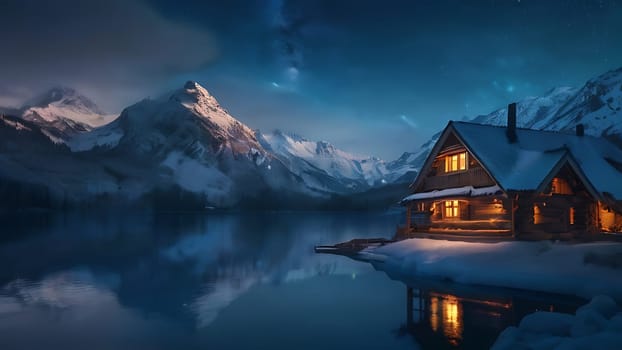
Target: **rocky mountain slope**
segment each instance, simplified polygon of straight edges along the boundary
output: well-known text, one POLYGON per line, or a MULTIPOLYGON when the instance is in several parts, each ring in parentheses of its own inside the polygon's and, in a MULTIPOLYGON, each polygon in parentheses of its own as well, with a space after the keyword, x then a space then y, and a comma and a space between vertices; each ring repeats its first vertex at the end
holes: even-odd
POLYGON ((83 99, 75 98, 70 104, 67 95, 80 96, 64 91, 60 100, 61 91, 51 92, 49 100, 44 99, 38 104, 47 106, 45 114, 37 107, 29 107, 18 117, 3 117, 5 130, 10 134, 16 148, 28 149, 34 134, 43 144, 58 145, 59 153, 43 157, 37 152, 2 153, 7 160, 2 177, 11 181, 21 181, 37 186, 55 187, 50 192, 73 201, 87 201, 92 198, 113 197, 120 201, 137 200, 158 191, 165 192, 164 197, 173 196, 176 188, 198 198, 209 206, 233 206, 245 201, 258 202, 258 198, 313 198, 321 200, 335 194, 347 194, 370 188, 383 180, 383 162, 373 158, 352 156, 327 143, 296 140, 277 133, 262 135, 232 117, 207 90, 195 82, 187 82, 183 87, 156 99, 145 99, 123 110, 120 116, 110 123, 97 127, 92 117, 96 107, 83 99), (71 112, 61 116, 58 108, 50 108, 56 103, 71 105, 71 112), (300 146, 309 153, 287 153, 288 146, 300 146))
POLYGON ((55 143, 66 143, 72 139, 76 135, 87 132, 99 126, 105 125, 114 119, 115 115, 107 115, 92 101, 88 98, 80 94, 73 89, 64 87, 56 87, 37 97, 25 103, 17 113, 23 119, 31 122, 39 126, 46 135, 55 143))
MULTIPOLYGON (((584 124, 586 133, 591 135, 608 137, 622 145, 622 89, 622 68, 608 72, 590 80, 580 89, 568 87, 555 88, 538 97, 529 97, 517 102, 517 126, 534 129, 559 131, 572 133, 578 123, 584 124)), ((398 160, 387 163, 387 169, 394 174, 407 174, 401 178, 397 177, 397 181, 412 181, 440 135, 438 132, 415 152, 405 152, 398 160)), ((486 115, 481 115, 471 119, 471 122, 501 126, 507 124, 507 108, 502 108, 486 115)))
POLYGON ((330 182, 335 182, 341 186, 345 187, 344 190, 359 191, 386 183, 385 177, 388 172, 383 161, 375 157, 357 156, 341 150, 326 141, 311 141, 297 135, 284 133, 278 129, 268 134, 258 134, 258 138, 262 146, 283 162, 293 173, 302 178, 308 184, 313 184, 313 187, 336 190, 334 183, 331 187, 330 182))
MULTIPOLYGON (((124 109, 118 118, 105 116, 94 103, 71 89, 54 89, 17 110, 5 109, 0 117, 0 186, 5 197, 18 201, 41 202, 44 197, 55 203, 101 201, 115 202, 150 200, 155 202, 166 203, 189 199, 195 204, 230 207, 252 202, 260 206, 269 203, 271 207, 287 207, 290 203, 333 201, 347 205, 355 196, 358 202, 372 200, 364 193, 372 193, 375 201, 388 184, 401 191, 402 185, 413 180, 440 133, 435 135, 414 152, 406 152, 396 160, 387 163, 378 158, 349 154, 324 141, 317 142, 283 132, 261 133, 245 125, 230 115, 204 87, 190 81, 180 88, 155 99, 146 99, 124 109)), ((622 68, 589 80, 582 88, 556 88, 539 97, 529 97, 517 103, 517 122, 520 127, 571 132, 578 123, 584 123, 586 133, 622 140, 622 68)), ((501 126, 506 123, 506 108, 501 108, 489 114, 475 117, 470 121, 501 126)))

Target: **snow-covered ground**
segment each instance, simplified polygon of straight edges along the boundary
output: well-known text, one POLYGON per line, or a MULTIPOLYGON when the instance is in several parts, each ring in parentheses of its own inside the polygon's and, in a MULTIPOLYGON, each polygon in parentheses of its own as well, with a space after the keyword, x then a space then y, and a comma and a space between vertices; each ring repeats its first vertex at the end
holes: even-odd
POLYGON ((613 299, 607 296, 594 297, 591 302, 578 309, 575 315, 552 312, 546 312, 538 311, 523 318, 518 327, 510 327, 503 331, 493 346, 492 350, 519 349, 618 349, 622 348, 622 313, 619 307, 613 299))
POLYGON ((391 274, 420 278, 435 278, 470 284, 504 287, 572 295, 588 298, 603 294, 609 295, 622 302, 622 244, 610 242, 575 244, 545 241, 537 242, 521 242, 477 243, 414 238, 374 248, 369 248, 359 253, 359 258, 370 262, 377 268, 391 274))

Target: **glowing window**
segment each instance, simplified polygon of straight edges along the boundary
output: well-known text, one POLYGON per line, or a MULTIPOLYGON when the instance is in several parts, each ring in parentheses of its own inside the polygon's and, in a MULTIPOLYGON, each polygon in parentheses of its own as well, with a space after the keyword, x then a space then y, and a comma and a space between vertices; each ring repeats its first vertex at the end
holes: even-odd
POLYGON ((466 152, 445 156, 445 172, 452 172, 459 171, 467 169, 467 156, 466 152))
POLYGON ((569 195, 573 194, 572 189, 569 183, 565 179, 559 178, 553 178, 553 179, 551 183, 551 193, 556 194, 565 194, 569 195))
POLYGON ((458 218, 459 216, 459 201, 457 200, 453 200, 449 201, 445 201, 445 217, 448 218, 458 218))
POLYGON ((418 211, 422 211, 421 212, 425 211, 425 203, 423 202, 421 202, 417 204, 417 207, 418 211))

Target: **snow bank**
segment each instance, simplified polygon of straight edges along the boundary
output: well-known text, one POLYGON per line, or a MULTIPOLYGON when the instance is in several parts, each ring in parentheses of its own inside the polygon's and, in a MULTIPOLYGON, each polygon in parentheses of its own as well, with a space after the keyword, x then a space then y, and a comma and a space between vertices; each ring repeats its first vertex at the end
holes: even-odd
POLYGON ((425 199, 446 197, 455 196, 468 196, 472 197, 488 195, 493 195, 501 191, 500 187, 496 185, 488 187, 480 188, 475 188, 472 186, 467 186, 456 188, 452 188, 440 190, 436 190, 428 192, 422 192, 413 194, 406 197, 401 200, 401 203, 403 203, 415 200, 425 199))
POLYGON ((607 296, 597 296, 588 304, 578 309, 575 315, 552 312, 536 312, 523 318, 518 327, 510 327, 503 331, 493 346, 492 350, 516 349, 622 349, 622 312, 613 299, 607 296))
POLYGON ((523 242, 477 243, 416 238, 402 241, 376 248, 369 248, 359 253, 359 258, 370 262, 378 269, 404 276, 446 279, 461 283, 495 286, 564 294, 571 294, 587 298, 602 294, 609 295, 622 302, 622 243, 605 242, 578 244, 543 242, 523 242))

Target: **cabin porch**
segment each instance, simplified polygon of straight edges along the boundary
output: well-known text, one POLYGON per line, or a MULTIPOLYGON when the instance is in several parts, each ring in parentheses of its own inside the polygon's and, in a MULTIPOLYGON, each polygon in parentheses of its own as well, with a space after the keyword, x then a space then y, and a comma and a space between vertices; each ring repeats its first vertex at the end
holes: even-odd
POLYGON ((571 240, 612 239, 612 233, 622 231, 622 215, 614 208, 600 201, 590 200, 583 196, 570 195, 521 193, 509 196, 495 195, 476 197, 453 197, 429 199, 409 202, 406 207, 406 221, 404 226, 398 227, 396 237, 452 237, 467 238, 506 237, 527 240, 541 240, 554 239, 571 240))
POLYGON ((407 205, 406 225, 401 229, 402 233, 420 232, 446 234, 478 234, 507 235, 512 233, 511 206, 511 200, 500 196, 464 197, 454 197, 414 201, 407 205))

